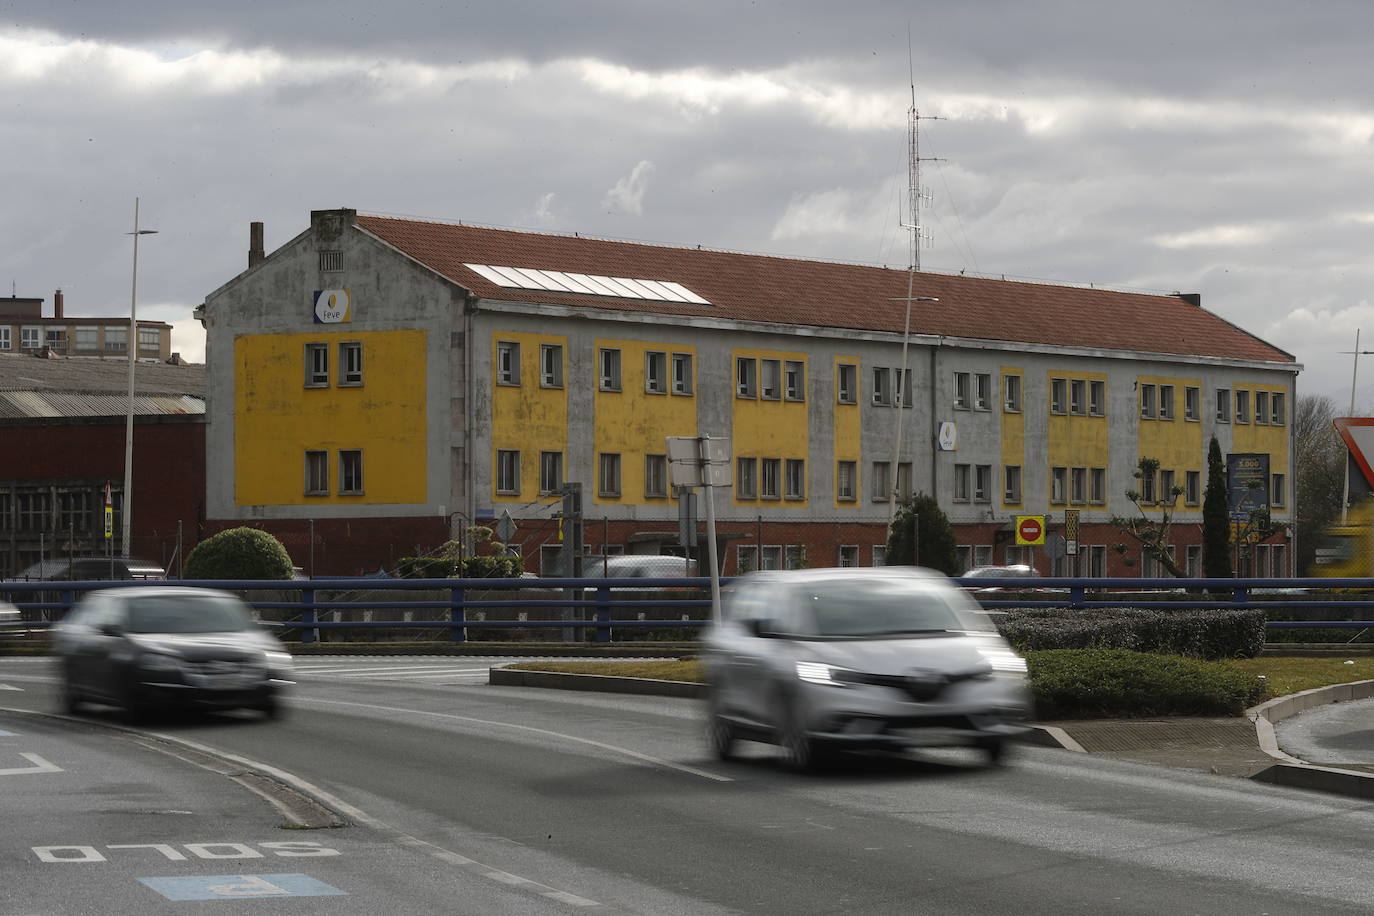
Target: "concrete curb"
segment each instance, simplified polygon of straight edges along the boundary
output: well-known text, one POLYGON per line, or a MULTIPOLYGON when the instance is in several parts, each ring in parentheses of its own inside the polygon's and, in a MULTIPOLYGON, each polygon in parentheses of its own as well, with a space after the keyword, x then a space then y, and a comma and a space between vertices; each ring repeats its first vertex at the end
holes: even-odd
POLYGON ((1260 747, 1278 762, 1251 776, 1253 780, 1264 783, 1316 790, 1360 798, 1374 798, 1374 773, 1369 773, 1307 763, 1282 751, 1277 742, 1274 724, 1305 710, 1328 704, 1374 697, 1374 679, 1312 689, 1276 699, 1247 710, 1246 715, 1254 722, 1260 747))

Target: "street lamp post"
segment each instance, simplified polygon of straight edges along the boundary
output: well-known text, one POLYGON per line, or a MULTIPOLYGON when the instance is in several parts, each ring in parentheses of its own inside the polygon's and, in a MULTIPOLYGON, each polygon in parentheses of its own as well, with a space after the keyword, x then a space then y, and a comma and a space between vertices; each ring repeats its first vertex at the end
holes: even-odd
POLYGON ((128 335, 128 394, 126 416, 126 433, 124 479, 122 499, 122 539, 123 557, 132 557, 131 542, 132 491, 135 373, 138 345, 138 334, 136 314, 138 249, 139 235, 155 234, 157 230, 139 229, 139 199, 135 198, 134 230, 128 234, 133 236, 133 256, 130 319, 128 335))

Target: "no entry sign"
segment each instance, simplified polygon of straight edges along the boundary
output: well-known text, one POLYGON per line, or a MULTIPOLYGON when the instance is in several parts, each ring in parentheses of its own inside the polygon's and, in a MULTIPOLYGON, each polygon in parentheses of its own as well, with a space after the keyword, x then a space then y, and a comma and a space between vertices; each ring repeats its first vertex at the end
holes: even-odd
POLYGON ((1043 515, 1016 516, 1016 545, 1039 545, 1044 543, 1045 533, 1045 519, 1043 515))

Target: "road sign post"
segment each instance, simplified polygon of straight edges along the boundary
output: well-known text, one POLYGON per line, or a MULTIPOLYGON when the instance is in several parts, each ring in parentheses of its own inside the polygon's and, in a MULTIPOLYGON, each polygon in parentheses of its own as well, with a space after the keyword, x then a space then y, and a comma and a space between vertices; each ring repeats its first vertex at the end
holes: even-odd
POLYGON ((721 618, 721 605, 713 488, 732 486, 730 444, 729 438, 715 438, 708 436, 692 437, 666 437, 671 482, 675 487, 706 487, 705 500, 707 528, 707 546, 710 569, 712 600, 712 620, 717 623, 721 618))

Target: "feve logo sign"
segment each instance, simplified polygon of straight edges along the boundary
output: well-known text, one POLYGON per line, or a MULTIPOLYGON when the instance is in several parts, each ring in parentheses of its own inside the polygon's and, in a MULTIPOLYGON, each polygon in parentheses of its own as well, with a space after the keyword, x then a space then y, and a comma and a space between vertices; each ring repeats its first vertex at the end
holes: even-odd
POLYGON ((313 319, 314 323, 344 323, 351 322, 351 291, 347 289, 316 290, 313 295, 314 314, 313 319))

